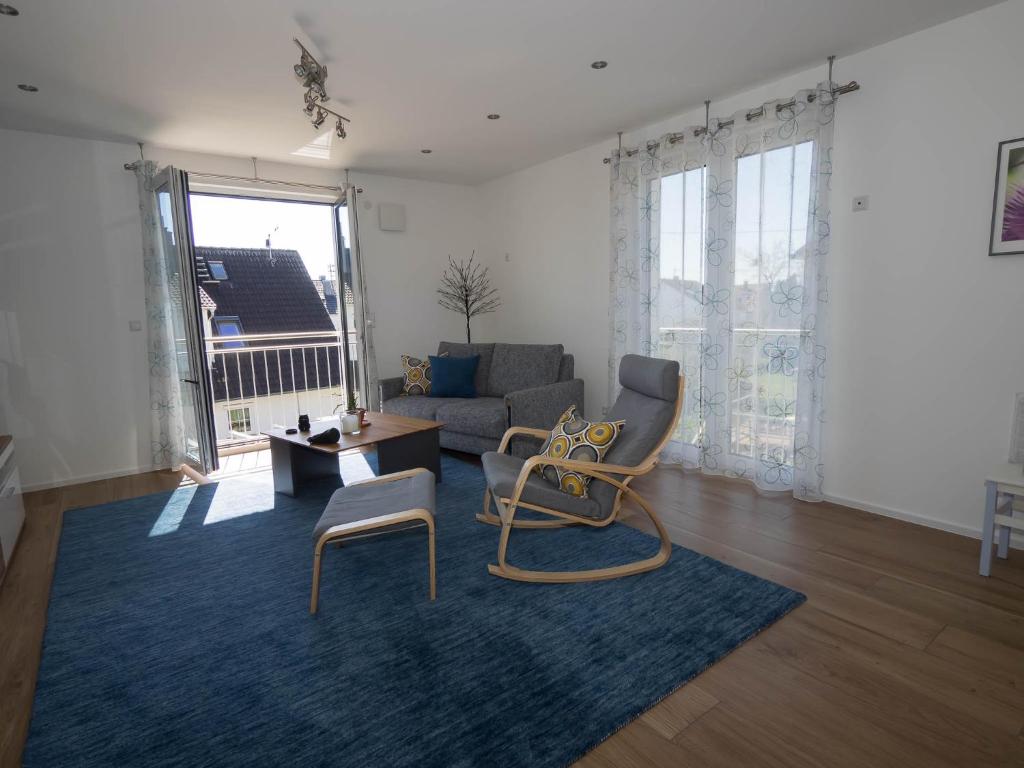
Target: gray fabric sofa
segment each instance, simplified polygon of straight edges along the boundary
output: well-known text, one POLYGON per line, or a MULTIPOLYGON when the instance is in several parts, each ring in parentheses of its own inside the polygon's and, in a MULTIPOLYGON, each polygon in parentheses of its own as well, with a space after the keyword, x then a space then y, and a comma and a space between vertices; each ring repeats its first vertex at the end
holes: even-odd
MULTIPOLYGON (((481 356, 475 377, 476 398, 438 398, 426 396, 403 396, 403 377, 388 378, 380 380, 380 399, 382 412, 445 422, 439 438, 442 447, 477 454, 496 450, 508 426, 522 426, 551 429, 561 414, 571 405, 576 405, 581 415, 584 407, 584 381, 574 378, 574 357, 564 353, 563 345, 501 344, 475 344, 440 342, 437 354, 455 357, 481 356)), ((516 438, 512 445, 513 455, 528 456, 536 452, 540 442, 527 438, 516 438)))

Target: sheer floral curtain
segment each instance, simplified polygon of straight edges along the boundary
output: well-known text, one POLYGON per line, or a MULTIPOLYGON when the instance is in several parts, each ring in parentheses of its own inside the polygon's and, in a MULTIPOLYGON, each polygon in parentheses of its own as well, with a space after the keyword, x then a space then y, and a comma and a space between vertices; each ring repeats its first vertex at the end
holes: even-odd
POLYGON ((180 393, 175 330, 170 309, 172 298, 180 301, 180 295, 173 298, 168 277, 165 234, 160 225, 159 203, 153 185, 156 169, 155 163, 146 160, 136 166, 142 236, 145 283, 145 300, 148 329, 147 349, 150 375, 151 443, 151 459, 154 467, 176 467, 185 462, 185 439, 182 402, 180 393))
POLYGON ((349 243, 351 266, 353 272, 355 312, 358 326, 361 330, 359 335, 360 347, 359 355, 363 361, 361 386, 363 397, 360 404, 371 410, 379 410, 379 378, 373 332, 372 314, 369 307, 369 296, 359 238, 357 187, 346 183, 347 209, 349 219, 350 239, 349 243))
POLYGON ((714 473, 749 479, 762 489, 792 491, 798 499, 821 500, 824 474, 820 448, 827 338, 829 207, 834 99, 827 83, 783 103, 771 101, 755 112, 739 112, 730 120, 711 120, 707 131, 695 127, 649 143, 634 154, 620 152, 611 159, 611 390, 618 391, 614 375, 622 355, 630 352, 678 359, 688 380, 684 413, 664 459, 714 473))

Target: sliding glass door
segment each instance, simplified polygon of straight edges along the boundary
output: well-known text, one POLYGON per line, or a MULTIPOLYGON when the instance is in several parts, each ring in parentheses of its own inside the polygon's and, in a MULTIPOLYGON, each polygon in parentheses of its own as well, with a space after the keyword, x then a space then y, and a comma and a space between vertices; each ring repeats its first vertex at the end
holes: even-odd
POLYGON ((162 256, 165 261, 169 299, 167 307, 174 333, 174 351, 182 409, 185 462, 205 475, 218 467, 216 443, 213 430, 212 401, 204 354, 204 330, 199 299, 189 206, 187 173, 169 166, 162 170, 154 180, 162 238, 162 256))

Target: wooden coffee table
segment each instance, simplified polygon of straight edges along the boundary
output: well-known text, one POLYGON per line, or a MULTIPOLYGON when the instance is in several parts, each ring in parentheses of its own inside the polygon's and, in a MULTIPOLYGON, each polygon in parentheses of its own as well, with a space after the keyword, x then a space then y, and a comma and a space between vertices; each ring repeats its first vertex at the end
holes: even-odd
POLYGON ((262 432, 270 441, 272 467, 275 492, 296 496, 305 482, 330 478, 340 480, 339 453, 355 449, 376 446, 380 475, 421 467, 433 472, 437 481, 442 480, 439 449, 439 430, 445 425, 440 422, 382 413, 367 413, 366 418, 372 423, 357 434, 342 435, 338 443, 326 445, 312 445, 307 438, 332 427, 340 429, 339 418, 321 420, 313 423, 309 433, 286 434, 285 429, 273 429, 262 432))

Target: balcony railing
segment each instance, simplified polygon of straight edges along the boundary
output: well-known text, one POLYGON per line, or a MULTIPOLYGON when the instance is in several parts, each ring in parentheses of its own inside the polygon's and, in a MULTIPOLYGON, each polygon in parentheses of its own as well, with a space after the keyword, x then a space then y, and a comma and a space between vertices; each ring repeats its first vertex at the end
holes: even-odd
MULTIPOLYGON (((206 339, 207 366, 210 376, 217 444, 221 449, 259 440, 261 431, 276 426, 294 426, 300 414, 308 414, 311 420, 332 415, 338 407, 346 404, 341 345, 337 334, 329 331, 270 334, 251 334, 227 337, 211 336, 206 339)), ((350 360, 357 360, 357 343, 355 333, 349 332, 347 339, 350 360)))
MULTIPOLYGON (((797 347, 807 332, 797 328, 765 328, 733 328, 729 348, 715 351, 716 362, 727 369, 728 389, 720 393, 701 388, 699 377, 687 381, 684 409, 675 437, 684 442, 697 443, 701 428, 701 396, 710 398, 703 408, 727 418, 731 438, 726 448, 732 455, 754 458, 772 449, 781 449, 789 461, 794 436, 795 418, 786 401, 795 399, 796 378, 767 373, 767 357, 763 347, 766 341, 782 339, 797 347), (759 391, 767 380, 772 380, 776 390, 793 389, 790 398, 780 395, 773 397, 759 391)), ((684 371, 694 375, 700 370, 703 358, 709 351, 705 329, 698 326, 661 326, 658 330, 656 355, 679 361, 684 371)))

